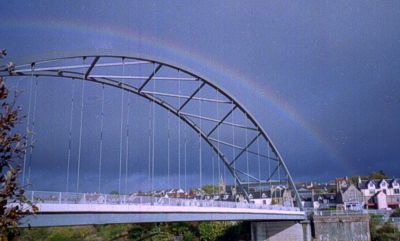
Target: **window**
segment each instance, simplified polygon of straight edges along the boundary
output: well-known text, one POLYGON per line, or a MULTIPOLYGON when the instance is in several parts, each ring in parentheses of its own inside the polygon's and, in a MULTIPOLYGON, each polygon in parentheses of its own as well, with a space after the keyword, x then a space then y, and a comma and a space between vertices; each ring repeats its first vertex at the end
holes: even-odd
POLYGON ((400 190, 397 188, 398 189, 394 189, 394 194, 400 194, 400 190))
POLYGON ((375 194, 375 190, 371 190, 369 191, 370 195, 374 195, 375 194))
POLYGON ((383 193, 386 194, 387 194, 387 190, 385 189, 383 189, 383 193))

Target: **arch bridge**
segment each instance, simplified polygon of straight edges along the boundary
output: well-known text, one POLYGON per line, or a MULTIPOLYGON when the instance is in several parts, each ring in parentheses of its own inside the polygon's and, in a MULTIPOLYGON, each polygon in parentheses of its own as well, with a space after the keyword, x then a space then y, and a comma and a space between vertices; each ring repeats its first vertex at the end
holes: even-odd
MULTIPOLYGON (((38 83, 45 78, 54 81, 61 79, 65 80, 82 81, 79 136, 79 149, 76 178, 76 193, 69 191, 71 150, 68 151, 67 192, 48 192, 29 190, 28 197, 39 205, 39 214, 33 224, 39 226, 95 223, 206 220, 304 220, 300 198, 288 169, 282 157, 266 132, 249 111, 235 98, 212 81, 184 68, 153 59, 138 57, 103 55, 86 55, 34 61, 19 65, 9 64, 0 70, 0 76, 6 78, 7 83, 16 79, 30 82, 27 122, 27 129, 34 132, 36 103, 38 83), (155 158, 168 163, 168 188, 173 188, 170 183, 171 163, 171 145, 178 145, 178 182, 181 186, 182 143, 180 123, 192 130, 193 135, 198 136, 199 160, 199 187, 210 184, 209 175, 203 171, 212 164, 213 187, 215 186, 214 176, 218 175, 216 179, 222 178, 221 170, 227 171, 223 178, 237 194, 241 194, 244 199, 235 198, 230 202, 226 202, 214 188, 208 200, 205 193, 197 193, 190 198, 186 195, 171 197, 164 193, 160 195, 154 190, 157 180, 155 158), (145 195, 131 194, 127 191, 122 195, 122 174, 123 168, 122 141, 123 131, 129 127, 123 128, 123 119, 129 109, 124 102, 129 95, 134 95, 150 102, 148 170, 152 190, 145 195), (81 170, 82 120, 84 113, 84 101, 85 84, 89 82, 102 86, 101 129, 98 193, 89 195, 79 191, 82 186, 81 170), (121 91, 122 96, 121 109, 121 115, 113 118, 120 122, 120 142, 118 195, 100 194, 103 172, 101 162, 103 140, 105 87, 121 91), (168 153, 162 157, 155 157, 155 141, 157 137, 154 133, 155 105, 168 112, 168 153), (178 142, 170 141, 170 115, 178 122, 178 142), (258 204, 255 197, 258 192, 260 200, 269 198, 273 202, 258 204), (293 199, 286 202, 283 194, 285 190, 293 199), (214 154, 203 155, 206 147, 214 154), (219 169, 218 174, 213 173, 217 164, 219 169), (278 205, 273 205, 274 199, 279 200, 278 205), (138 213, 148 213, 139 218, 138 213)), ((28 149, 24 155, 22 183, 35 185, 30 178, 31 173, 30 158, 35 149, 28 149)), ((69 149, 71 149, 72 115, 69 126, 69 149)), ((72 93, 71 116, 74 112, 74 93, 72 93)), ((185 134, 185 176, 186 174, 186 132, 185 134)), ((28 137, 28 141, 33 144, 33 137, 28 137)), ((125 190, 129 187, 126 181, 125 190)))

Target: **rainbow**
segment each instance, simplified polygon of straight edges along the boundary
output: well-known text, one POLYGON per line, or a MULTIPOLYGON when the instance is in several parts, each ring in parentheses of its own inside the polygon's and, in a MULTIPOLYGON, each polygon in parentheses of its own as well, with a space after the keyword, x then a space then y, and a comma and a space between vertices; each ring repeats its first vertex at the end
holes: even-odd
MULTIPOLYGON (((277 110, 286 119, 301 127, 315 142, 323 148, 329 156, 329 160, 344 162, 339 153, 330 145, 328 140, 322 135, 318 129, 310 125, 296 110, 270 90, 265 83, 261 84, 249 77, 233 69, 229 66, 211 60, 198 53, 184 49, 176 44, 166 39, 152 37, 136 32, 131 29, 113 25, 85 22, 79 22, 71 20, 65 21, 47 21, 40 19, 19 18, 12 20, 3 20, 3 24, 0 26, 0 30, 6 31, 14 28, 20 30, 35 31, 60 31, 63 33, 71 33, 71 32, 89 35, 89 34, 116 39, 136 44, 128 45, 128 50, 137 53, 137 50, 130 50, 131 46, 139 46, 140 51, 146 54, 146 49, 154 49, 161 51, 169 56, 175 56, 195 66, 205 66, 212 71, 240 83, 241 87, 248 89, 260 96, 277 110)), ((104 43, 106 49, 111 47, 104 43)), ((97 40, 102 42, 102 37, 97 40)))

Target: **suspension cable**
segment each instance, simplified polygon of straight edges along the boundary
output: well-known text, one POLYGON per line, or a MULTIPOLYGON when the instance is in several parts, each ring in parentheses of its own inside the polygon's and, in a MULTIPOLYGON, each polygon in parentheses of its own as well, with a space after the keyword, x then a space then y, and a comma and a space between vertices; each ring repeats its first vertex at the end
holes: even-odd
MULTIPOLYGON (((200 133, 202 130, 202 120, 200 117, 199 124, 200 128, 199 135, 199 180, 200 188, 202 188, 202 142, 201 133, 200 133)), ((199 115, 202 116, 202 103, 199 99, 199 115)), ((198 82, 200 89, 200 79, 198 82)), ((200 92, 199 93, 200 95, 200 92)))
MULTIPOLYGON (((218 154, 217 159, 218 175, 218 181, 221 177, 222 178, 221 172, 221 168, 220 164, 221 160, 220 161, 220 157, 218 154)), ((219 153, 220 151, 220 132, 218 127, 217 129, 217 137, 218 141, 217 146, 219 153)), ((217 107, 217 119, 219 120, 220 115, 219 110, 219 102, 216 103, 217 107)), ((219 92, 217 88, 216 93, 218 102, 219 100, 219 92)))
MULTIPOLYGON (((124 98, 125 92, 123 88, 121 88, 121 105, 120 124, 120 141, 119 160, 119 177, 118 190, 118 194, 121 194, 121 185, 122 167, 122 163, 123 137, 123 124, 124 104, 124 98)), ((124 79, 125 73, 125 58, 122 58, 122 76, 121 85, 125 83, 124 79)))
MULTIPOLYGON (((270 184, 269 185, 270 193, 272 189, 271 188, 272 184, 271 169, 271 161, 268 157, 268 171, 269 175, 268 176, 270 184)), ((268 139, 267 142, 268 140, 267 147, 267 155, 269 158, 270 152, 270 144, 268 139)), ((272 194, 271 192, 271 196, 272 198, 272 194)))
POLYGON ((85 85, 85 81, 82 81, 81 96, 81 102, 80 119, 79 138, 78 158, 77 171, 77 178, 76 189, 78 193, 79 191, 80 171, 81 154, 82 146, 82 139, 83 123, 84 105, 84 95, 85 85))
POLYGON ((31 132, 32 132, 31 136, 30 149, 29 163, 28 170, 28 181, 30 185, 31 183, 31 170, 32 164, 33 146, 33 142, 34 142, 33 138, 33 134, 35 130, 35 122, 37 105, 37 101, 38 85, 38 81, 36 78, 35 82, 34 99, 33 108, 32 123, 32 127, 31 132))
POLYGON ((167 115, 167 173, 168 179, 167 177, 168 183, 168 188, 170 188, 170 110, 168 110, 167 115))
MULTIPOLYGON (((27 119, 26 126, 26 130, 28 133, 30 122, 31 105, 32 99, 33 85, 34 81, 33 80, 33 76, 34 64, 32 64, 31 66, 31 70, 30 87, 29 93, 28 108, 27 119)), ((26 146, 24 152, 23 165, 23 169, 22 186, 26 185, 25 184, 26 164, 27 158, 27 148, 26 146)), ((28 136, 27 141, 29 145, 29 140, 30 136, 28 136)))
MULTIPOLYGON (((248 147, 248 131, 246 127, 245 132, 245 140, 246 144, 245 146, 247 147, 245 151, 246 151, 246 160, 247 174, 250 174, 249 171, 249 162, 248 149, 247 145, 248 147)), ((247 175, 247 181, 248 185, 247 183, 248 192, 250 193, 250 179, 249 175, 247 175)), ((248 118, 247 114, 245 115, 246 119, 246 126, 248 126, 248 118)))
POLYGON ((279 183, 278 181, 279 185, 281 185, 281 181, 280 170, 280 164, 278 161, 278 171, 277 169, 278 173, 278 177, 279 183))
MULTIPOLYGON (((178 117, 179 115, 178 122, 178 186, 180 190, 181 188, 181 125, 180 112, 178 112, 178 117)), ((179 96, 178 101, 178 106, 182 105, 181 104, 181 97, 180 99, 181 93, 181 81, 179 78, 178 83, 178 92, 179 96)), ((178 78, 180 74, 180 73, 179 69, 178 72, 178 78)))
MULTIPOLYGON (((235 146, 235 127, 236 126, 232 125, 232 142, 233 146, 235 146)), ((232 161, 236 156, 236 151, 235 147, 233 147, 232 148, 232 161)), ((237 190, 237 185, 236 178, 237 177, 233 176, 233 179, 235 191, 237 190)), ((235 121, 234 117, 234 113, 232 113, 231 116, 231 122, 234 123, 236 123, 233 121, 235 121)), ((234 162, 233 165, 234 172, 236 172, 236 162, 234 162)), ((235 105, 233 104, 232 104, 233 106, 235 105)))
POLYGON ((103 143, 103 139, 104 121, 104 111, 105 93, 105 86, 106 85, 102 84, 102 99, 101 110, 101 114, 100 119, 101 117, 100 135, 99 154, 99 168, 98 187, 98 192, 101 193, 101 182, 102 164, 102 159, 103 143))
POLYGON ((187 125, 184 125, 184 187, 186 193, 187 187, 187 125))
POLYGON ((128 193, 127 191, 128 185, 128 169, 129 151, 129 130, 130 108, 130 103, 131 101, 129 95, 128 96, 127 110, 126 127, 126 148, 125 165, 125 195, 129 194, 128 193))
POLYGON ((74 103, 75 84, 75 82, 72 82, 72 86, 71 103, 70 115, 69 130, 69 137, 68 148, 67 163, 66 188, 66 192, 70 191, 69 190, 69 180, 70 164, 72 148, 72 133, 73 121, 74 103))
POLYGON ((149 113, 148 132, 148 183, 150 190, 151 188, 151 154, 151 128, 152 122, 151 118, 152 118, 151 114, 152 112, 151 107, 151 102, 149 99, 149 104, 150 106, 149 111, 148 115, 149 113))
POLYGON ((214 196, 215 194, 215 165, 214 154, 212 157, 212 182, 213 186, 212 187, 212 192, 214 196))
MULTIPOLYGON (((258 161, 258 174, 259 182, 259 186, 260 198, 261 196, 262 189, 261 174, 261 164, 260 155, 257 155, 258 161)), ((257 153, 260 153, 259 138, 257 138, 257 153)))
MULTIPOLYGON (((155 103, 153 100, 152 105, 152 191, 154 191, 154 186, 155 168, 155 120, 156 116, 155 109, 155 103)), ((155 91, 156 85, 156 81, 153 81, 153 91, 155 91)), ((154 69, 153 70, 153 74, 155 74, 154 69)))

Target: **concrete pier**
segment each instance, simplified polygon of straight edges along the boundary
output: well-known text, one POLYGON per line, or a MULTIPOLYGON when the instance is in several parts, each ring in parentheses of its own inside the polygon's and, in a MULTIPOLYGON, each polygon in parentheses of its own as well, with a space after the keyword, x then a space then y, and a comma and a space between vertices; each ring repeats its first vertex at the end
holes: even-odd
POLYGON ((308 231, 309 227, 309 223, 307 222, 303 223, 298 221, 272 221, 270 222, 252 222, 251 226, 252 234, 252 241, 307 241, 311 240, 311 237, 307 237, 307 233, 311 233, 308 231), (306 232, 303 231, 306 230, 306 232))
POLYGON ((355 215, 323 216, 313 216, 313 235, 317 241, 331 241, 335 240, 358 241, 370 241, 369 215, 361 214, 359 215, 355 215))

